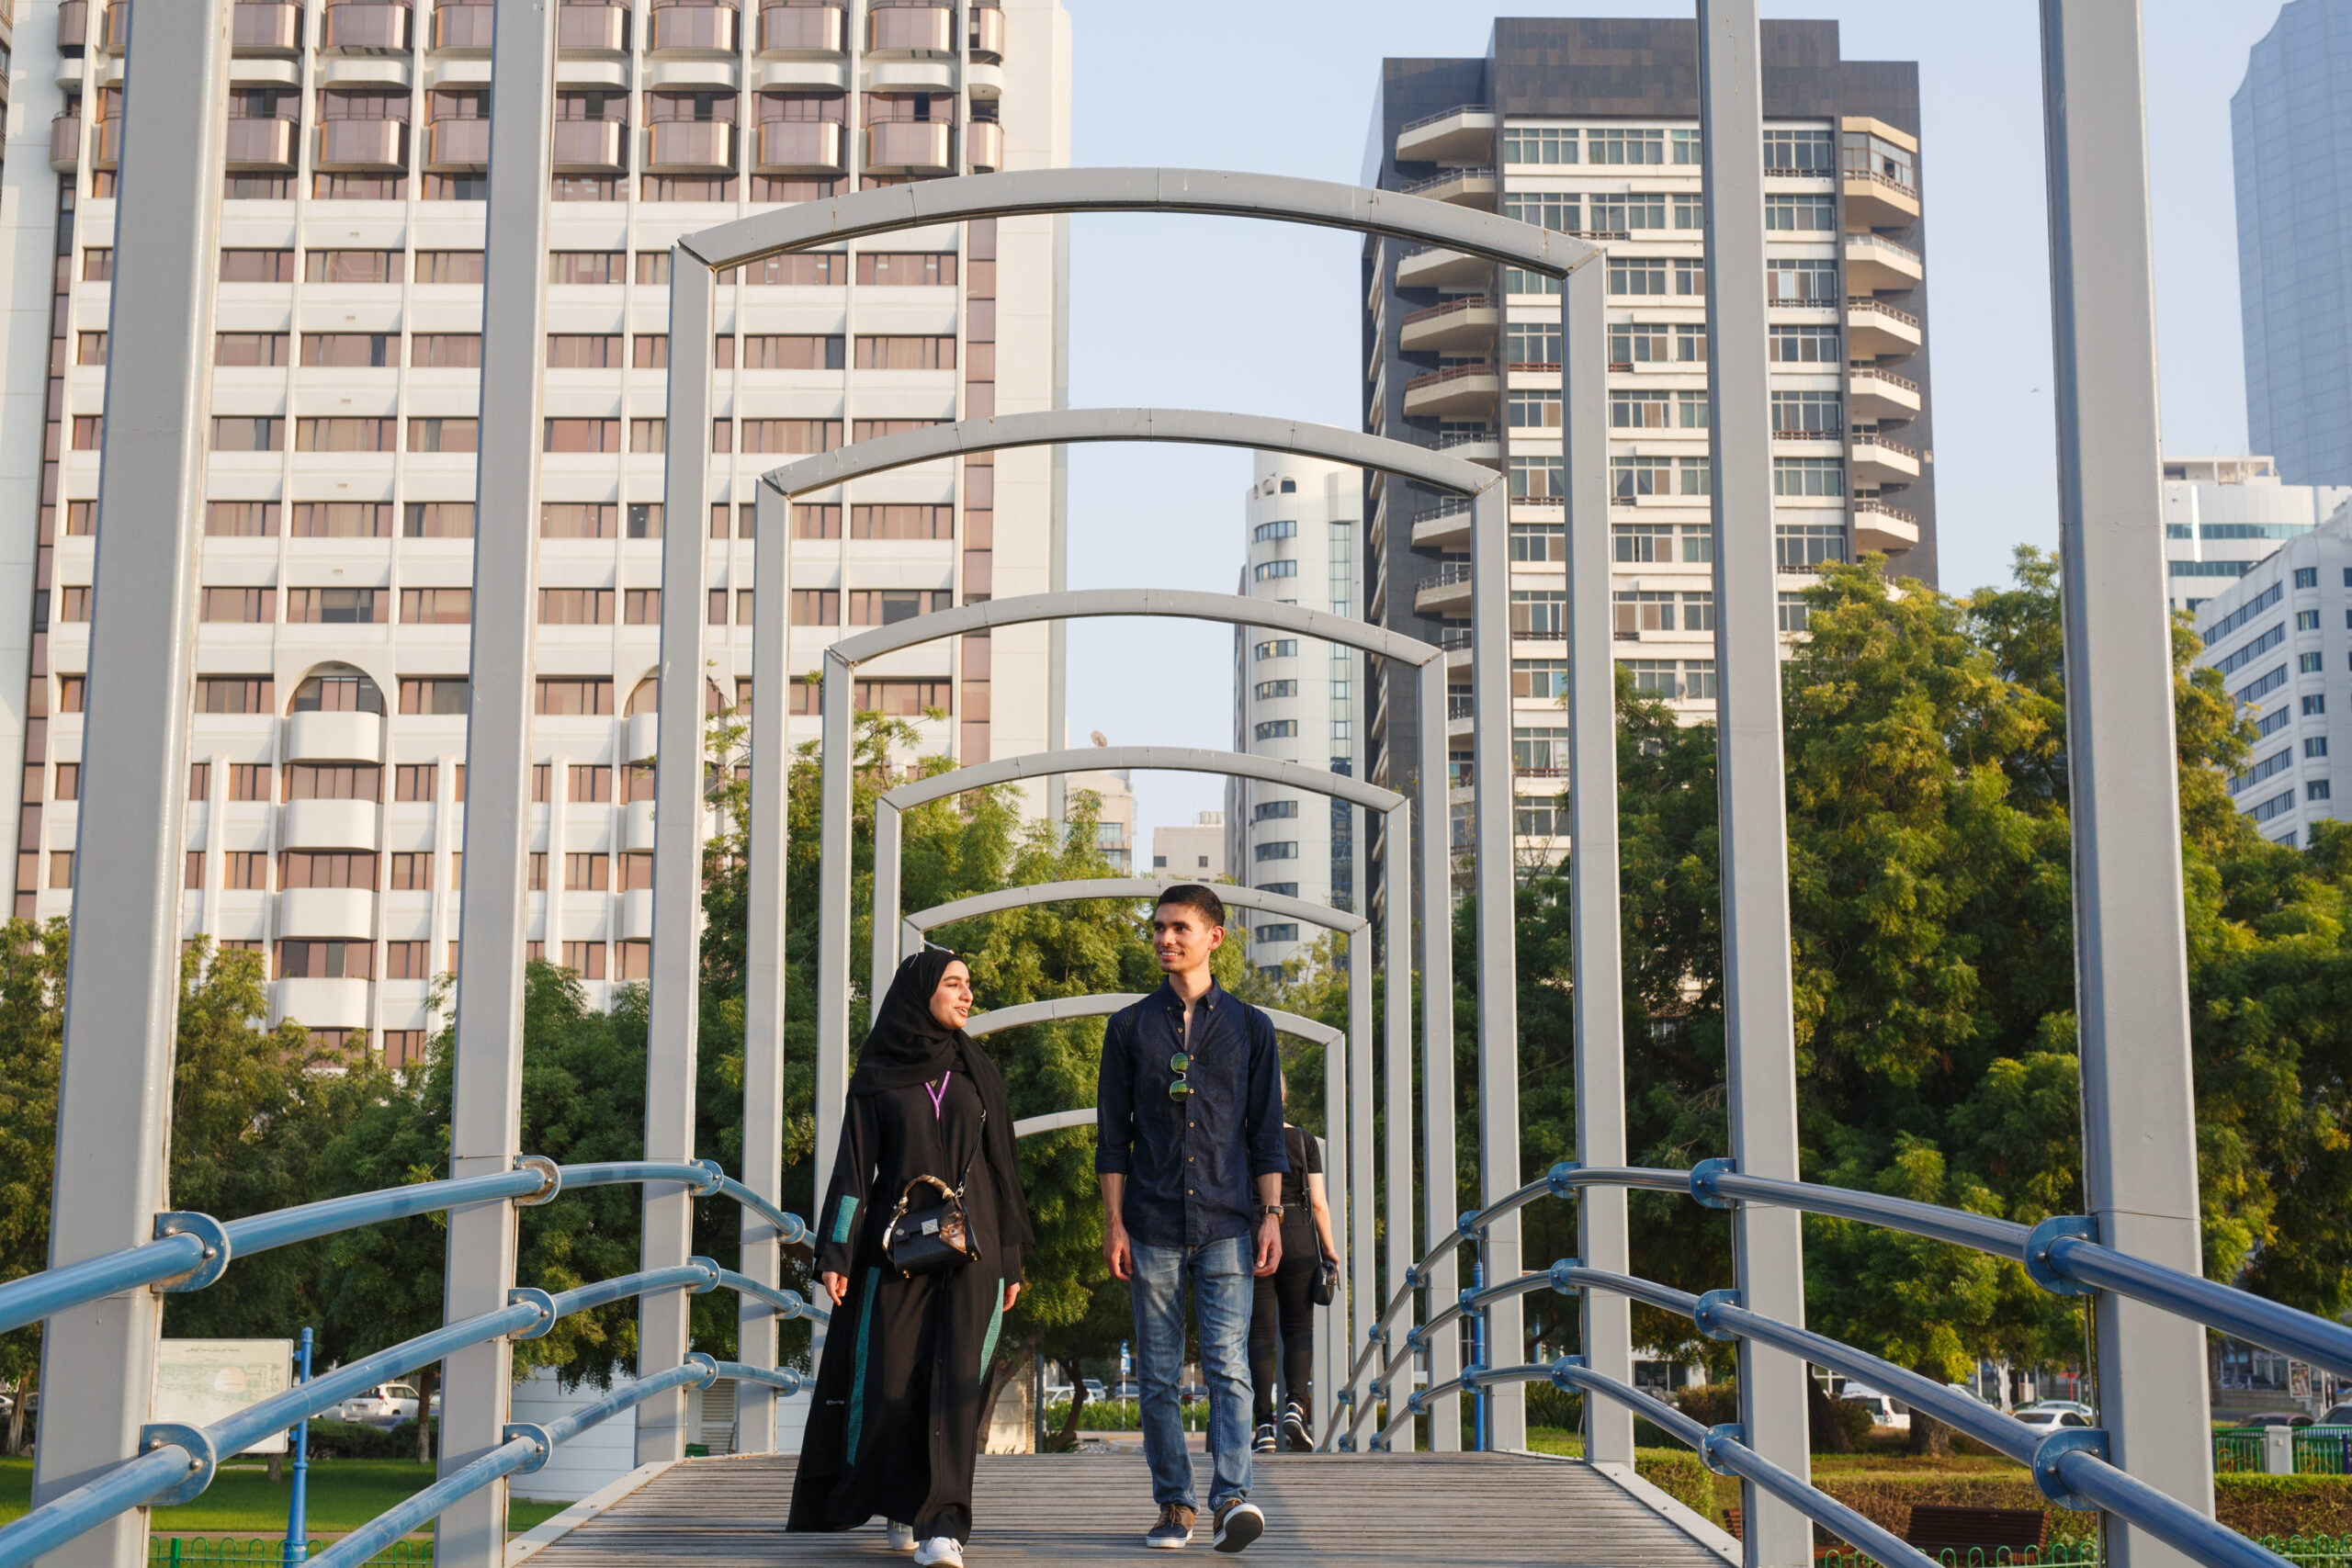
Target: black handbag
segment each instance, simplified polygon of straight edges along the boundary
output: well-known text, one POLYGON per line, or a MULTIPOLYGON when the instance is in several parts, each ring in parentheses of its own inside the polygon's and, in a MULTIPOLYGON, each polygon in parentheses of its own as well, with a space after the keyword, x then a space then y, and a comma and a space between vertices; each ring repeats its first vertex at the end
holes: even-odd
MULTIPOLYGON (((942 1179, 925 1174, 908 1181, 886 1228, 883 1248, 887 1260, 903 1276, 937 1272, 965 1266, 979 1258, 980 1249, 971 1235, 964 1198, 972 1162, 981 1146, 977 1144, 953 1190, 942 1179)), ((986 1112, 982 1110, 980 1133, 984 1143, 986 1112)))
POLYGON ((1340 1269, 1337 1261, 1329 1258, 1323 1258, 1318 1260, 1318 1268, 1310 1287, 1313 1304, 1326 1306, 1332 1304, 1337 1293, 1340 1269))

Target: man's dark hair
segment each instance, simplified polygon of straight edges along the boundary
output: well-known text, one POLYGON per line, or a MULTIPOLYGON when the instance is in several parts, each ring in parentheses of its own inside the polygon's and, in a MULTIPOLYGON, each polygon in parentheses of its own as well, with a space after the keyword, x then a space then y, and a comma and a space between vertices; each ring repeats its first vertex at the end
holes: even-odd
POLYGON ((1156 908, 1174 905, 1194 910, 1214 926, 1222 928, 1226 923, 1226 909, 1222 899, 1207 886, 1197 884, 1178 884, 1164 889, 1157 899, 1156 908))

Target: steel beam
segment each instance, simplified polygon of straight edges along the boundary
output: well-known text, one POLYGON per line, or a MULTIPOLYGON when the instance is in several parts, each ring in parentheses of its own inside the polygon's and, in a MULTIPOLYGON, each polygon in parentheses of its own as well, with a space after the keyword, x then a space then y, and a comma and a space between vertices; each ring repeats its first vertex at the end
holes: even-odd
MULTIPOLYGON (((230 51, 227 6, 190 3, 154 8, 141 28, 140 69, 127 87, 116 279, 107 328, 117 350, 107 381, 98 532, 82 805, 72 923, 88 938, 72 952, 67 981, 48 1264, 56 1269, 154 1239, 155 1214, 168 1208, 168 1146, 179 990, 182 864, 198 560, 209 401, 211 333, 230 51)), ((40 1345, 46 1421, 34 1457, 36 1506, 85 1485, 137 1451, 153 1381, 162 1298, 141 1287, 50 1318, 40 1345)), ((134 1508, 49 1555, 49 1562, 134 1568, 147 1560, 147 1514, 134 1508)))
MULTIPOLYGON (((1799 1175, 1767 348, 1760 82, 1757 0, 1699 0, 1701 89, 1710 369, 1724 998, 1731 1154, 1742 1173, 1794 1179, 1799 1175)), ((1783 1351, 1745 1341, 1739 1346, 1739 1408, 1748 1447, 1801 1480, 1809 1474, 1804 1362, 1783 1351)), ((1801 1224, 1794 1211, 1748 1204, 1732 1215, 1737 1286, 1744 1307, 1801 1327, 1804 1312, 1801 1224)), ((1746 1481, 1744 1551, 1748 1568, 1802 1568, 1812 1562, 1811 1524, 1794 1509, 1746 1481)))
MULTIPOLYGON (((1374 1228, 1373 1051, 1371 1009, 1372 932, 1369 928, 1348 937, 1351 1024, 1344 1062, 1326 1070, 1345 1083, 1346 1137, 1342 1145, 1346 1161, 1327 1161, 1326 1180, 1329 1190, 1350 1187, 1345 1215, 1348 1229, 1340 1228, 1340 1211, 1334 1213, 1334 1240, 1341 1249, 1348 1314, 1345 1359, 1374 1318, 1374 1228)), ((1360 874, 1364 862, 1364 811, 1361 806, 1350 806, 1355 844, 1353 858, 1360 874)), ((1370 904, 1359 895, 1357 913, 1369 917, 1370 904)), ((1365 885, 1359 874, 1355 885, 1360 893, 1365 885)))
MULTIPOLYGON (((853 668, 837 642, 825 650, 821 691, 819 923, 815 1095, 815 1189, 820 1195, 832 1172, 850 1072, 849 1024, 853 861, 854 718, 852 694, 853 668)), ((876 930, 872 940, 881 943, 884 934, 876 930)))
MULTIPOLYGON (((1384 862, 1391 894, 1385 927, 1389 975, 1381 1077, 1385 1101, 1380 1168, 1373 1163, 1374 1078, 1368 1044, 1362 1055, 1363 1100, 1358 1114, 1363 1141, 1353 1178, 1365 1198, 1359 1224, 1358 1288, 1367 1305, 1351 1337, 1351 1359, 1383 1307, 1406 1287, 1406 1273, 1419 1257, 1414 1213, 1414 1045, 1411 1023, 1411 909, 1399 901, 1411 882, 1409 807, 1401 807, 1386 815, 1384 862), (1384 1197, 1386 1243, 1381 1289, 1374 1292, 1372 1281, 1374 1241, 1372 1196, 1377 1191, 1384 1197)), ((1449 906, 1445 886, 1441 883, 1431 887, 1424 921, 1442 919, 1449 906)))
POLYGON ((1385 812, 1405 801, 1401 794, 1349 775, 1253 753, 1166 746, 1143 745, 1080 748, 1020 755, 962 767, 899 784, 884 794, 879 800, 903 809, 980 788, 1067 772, 1105 769, 1191 772, 1255 779, 1331 796, 1385 812))
MULTIPOLYGON (((1569 596, 1571 884, 1577 1159, 1585 1166, 1622 1166, 1626 1163, 1613 637, 1607 416, 1605 278, 1603 268, 1587 266, 1571 273, 1565 285, 1564 421, 1568 533, 1566 572, 1569 596)), ((1578 1257, 1589 1267, 1622 1274, 1631 1271, 1625 1190, 1611 1186, 1580 1188, 1577 1196, 1578 1257)), ((1581 1348, 1590 1370, 1629 1386, 1633 1382, 1629 1302, 1616 1293, 1588 1292, 1581 1297, 1581 1348)), ((1585 1402, 1587 1456, 1595 1463, 1630 1468, 1634 1461, 1633 1415, 1611 1401, 1585 1402)))
MULTIPOLYGON (((518 1152, 536 602, 545 262, 552 128, 555 6, 501 6, 494 16, 492 106, 487 227, 464 831, 465 883, 460 904, 450 1175, 460 1177, 509 1168, 518 1152)), ((502 1445, 509 1411, 511 1349, 502 1338, 446 1359, 440 1474, 445 1480, 502 1445)), ((514 1279, 515 1228, 513 1206, 502 1201, 451 1211, 448 1220, 444 1316, 452 1323, 503 1308, 514 1279)), ((507 1495, 503 1479, 457 1503, 436 1521, 436 1561, 452 1568, 497 1568, 504 1557, 507 1495)))
MULTIPOLYGON (((2075 828, 2074 908, 2086 1202, 2104 1245, 2191 1275, 2202 1273, 2170 643, 2158 475, 2160 452, 2140 7, 2136 0, 2044 0, 2041 8, 2070 785, 2075 828)), ((2204 1331, 2192 1321, 2108 1292, 2094 1297, 2098 1401, 2113 1461, 2140 1480, 2210 1517, 2213 1507, 2204 1331)), ((2118 1568, 2167 1568, 2189 1558, 2136 1526, 2109 1532, 2118 1568)))
MULTIPOLYGON (((870 903, 872 939, 869 945, 869 999, 867 1027, 878 1019, 880 1008, 897 967, 906 955, 888 939, 888 934, 898 930, 901 909, 902 810, 888 792, 876 801, 875 810, 873 885, 870 903)), ((958 769, 936 777, 959 780, 969 770, 958 769)))
MULTIPOLYGON (((1152 900, 1169 885, 1165 879, 1149 877, 1101 877, 1021 886, 972 895, 906 915, 901 924, 919 934, 967 919, 1044 904, 1097 899, 1152 900)), ((1258 888, 1219 886, 1216 890, 1226 905, 1317 925, 1336 931, 1351 932, 1367 928, 1363 915, 1258 888)))
MULTIPOLYGON (((1452 823, 1445 666, 1442 659, 1421 667, 1419 694, 1423 812, 1419 824, 1423 917, 1421 932, 1423 1241, 1431 1249, 1455 1227, 1459 1213, 1455 1127, 1453 941, 1452 823)), ((1460 1450, 1459 1398, 1450 1393, 1431 1402, 1431 1446, 1435 1452, 1460 1450)), ((1458 1294, 1459 1279, 1455 1250, 1442 1250, 1430 1266, 1427 1301, 1450 1303, 1458 1294)), ((1439 1336, 1427 1353, 1431 1385, 1452 1382, 1460 1372, 1459 1339, 1448 1333, 1439 1336)), ((1413 1124, 1408 1101, 1407 1128, 1413 1124)))

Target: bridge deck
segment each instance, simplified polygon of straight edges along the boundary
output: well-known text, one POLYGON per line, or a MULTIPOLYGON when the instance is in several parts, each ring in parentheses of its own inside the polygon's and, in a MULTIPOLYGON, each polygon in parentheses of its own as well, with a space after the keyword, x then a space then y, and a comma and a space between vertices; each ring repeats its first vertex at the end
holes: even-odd
MULTIPOLYGON (((1259 1456, 1251 1495, 1268 1513, 1268 1531, 1245 1555, 1257 1565, 1526 1563, 1615 1565, 1619 1568, 1724 1568, 1723 1558, 1605 1477, 1580 1465, 1511 1455, 1259 1456)), ((723 1565, 889 1561, 879 1525, 842 1535, 782 1534, 794 1461, 784 1456, 749 1456, 684 1462, 559 1540, 533 1560, 535 1568, 614 1568, 615 1564, 673 1562, 723 1565)), ((1153 1518, 1148 1474, 1138 1455, 1131 1454, 982 1458, 976 1481, 976 1532, 967 1551, 973 1568, 1149 1557, 1139 1538, 1153 1518)), ((1208 1461, 1195 1455, 1199 1487, 1205 1497, 1208 1461)), ((1209 1530, 1195 1533, 1193 1551, 1208 1551, 1209 1530)))

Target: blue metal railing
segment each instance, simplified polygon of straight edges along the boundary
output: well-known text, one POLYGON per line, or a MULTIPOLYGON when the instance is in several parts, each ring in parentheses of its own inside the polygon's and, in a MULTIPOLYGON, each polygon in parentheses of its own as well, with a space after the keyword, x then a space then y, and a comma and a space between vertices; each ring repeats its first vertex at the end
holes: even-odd
POLYGON ((2212 1568, 2281 1568, 2286 1560, 2107 1461, 2105 1431, 2093 1427, 2039 1433, 1984 1402, 1837 1341, 1742 1308, 1731 1291, 1699 1294, 1564 1259, 1548 1269, 1468 1289, 1408 1332, 1372 1381, 1363 1376, 1430 1279, 1430 1265, 1451 1248, 1483 1244, 1496 1222, 1543 1197, 1572 1198, 1589 1185, 1681 1192, 1710 1207, 1764 1202, 1899 1230, 2020 1262, 2040 1285, 2062 1294, 2107 1290, 2352 1376, 2352 1328, 2100 1246, 2087 1219, 2059 1216, 2034 1226, 1880 1194, 1740 1174, 1718 1158, 1684 1171, 1656 1168, 1555 1166, 1544 1178, 1467 1215, 1415 1267, 1382 1309, 1334 1402, 1350 1414, 1330 1423, 1321 1447, 1352 1452, 1361 1427, 1385 1401, 1389 1414, 1369 1445, 1383 1451, 1439 1398, 1509 1381, 1551 1380, 1629 1406, 1699 1450, 1711 1468, 1744 1478, 1883 1563, 1928 1564, 1928 1560, 1876 1525, 1748 1450, 1737 1427, 1706 1428, 1661 1402, 1566 1359, 1547 1368, 1465 1369, 1461 1376, 1397 1399, 1394 1379, 1435 1333, 1467 1316, 1481 1325, 1493 1302, 1538 1290, 1611 1292, 1690 1318, 1709 1337, 1771 1345, 1889 1393, 2031 1467, 2039 1487, 2062 1506, 2108 1511, 2212 1568))
MULTIPOLYGON (((827 1322, 827 1314, 789 1290, 767 1286, 701 1257, 683 1266, 643 1271, 558 1292, 516 1286, 507 1307, 443 1326, 324 1373, 204 1428, 159 1423, 141 1431, 139 1453, 110 1472, 0 1529, 0 1568, 29 1562, 117 1515, 139 1506, 186 1501, 209 1487, 219 1461, 373 1386, 496 1337, 539 1337, 560 1318, 631 1297, 678 1290, 698 1293, 725 1287, 769 1303, 786 1316, 827 1322)), ((194 1291, 214 1282, 236 1257, 408 1216, 482 1201, 547 1202, 565 1188, 679 1181, 701 1196, 727 1196, 769 1219, 785 1246, 806 1240, 807 1225, 725 1175, 715 1163, 608 1162, 564 1167, 528 1156, 512 1171, 424 1183, 329 1200, 223 1224, 198 1213, 159 1215, 155 1242, 0 1285, 0 1332, 141 1285, 194 1291)), ((795 1393, 802 1384, 797 1373, 716 1361, 696 1352, 681 1367, 665 1370, 545 1427, 510 1427, 507 1441, 340 1541, 314 1562, 358 1564, 475 1490, 510 1473, 539 1468, 555 1445, 662 1392, 727 1375, 795 1393)))

